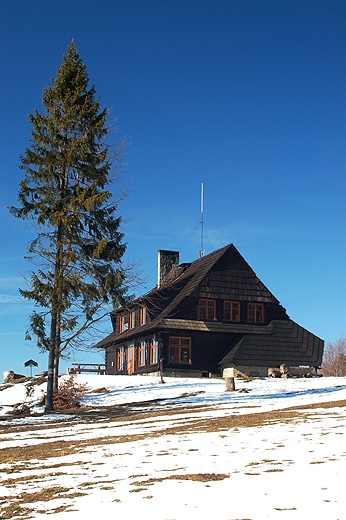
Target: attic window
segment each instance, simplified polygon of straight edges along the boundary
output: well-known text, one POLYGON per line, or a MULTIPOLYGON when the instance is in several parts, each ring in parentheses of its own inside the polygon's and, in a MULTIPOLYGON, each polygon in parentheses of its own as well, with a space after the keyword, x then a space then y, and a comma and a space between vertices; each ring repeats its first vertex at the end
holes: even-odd
POLYGON ((215 300, 205 299, 200 299, 199 302, 199 320, 216 320, 216 302, 215 300))
POLYGON ((223 317, 224 321, 228 321, 239 322, 240 320, 240 304, 239 302, 229 301, 224 301, 224 310, 223 317))
POLYGON ((255 303, 249 303, 248 306, 248 322, 253 323, 263 323, 264 321, 264 306, 263 304, 255 303))

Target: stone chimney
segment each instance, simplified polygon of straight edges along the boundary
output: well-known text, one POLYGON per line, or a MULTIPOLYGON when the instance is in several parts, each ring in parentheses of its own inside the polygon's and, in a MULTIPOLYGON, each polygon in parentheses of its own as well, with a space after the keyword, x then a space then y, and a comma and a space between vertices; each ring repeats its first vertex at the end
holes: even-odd
POLYGON ((172 270, 177 268, 179 264, 179 252, 174 251, 162 250, 158 250, 158 287, 160 287, 164 281, 168 274, 172 272, 172 270))

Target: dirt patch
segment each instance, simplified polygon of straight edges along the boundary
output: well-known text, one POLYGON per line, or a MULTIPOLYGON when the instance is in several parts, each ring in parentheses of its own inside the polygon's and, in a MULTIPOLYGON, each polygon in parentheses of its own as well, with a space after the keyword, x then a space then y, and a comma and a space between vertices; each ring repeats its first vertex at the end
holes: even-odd
MULTIPOLYGON (((346 407, 346 400, 320 404, 301 406, 267 412, 263 412, 208 418, 188 417, 178 418, 175 426, 165 426, 163 419, 167 416, 195 414, 206 411, 204 407, 194 408, 186 408, 182 410, 160 410, 152 413, 136 414, 136 425, 141 426, 141 419, 145 420, 149 417, 153 419, 158 419, 156 431, 147 431, 143 433, 116 436, 94 437, 90 439, 79 440, 75 438, 70 441, 59 440, 50 442, 45 440, 38 444, 25 446, 9 447, 0 450, 2 464, 14 464, 20 462, 33 466, 37 461, 78 453, 96 445, 104 445, 125 442, 131 442, 139 440, 152 438, 164 435, 181 435, 193 433, 225 431, 247 427, 252 427, 281 422, 290 422, 300 420, 311 420, 315 417, 311 410, 322 408, 346 407)), ((101 427, 104 426, 105 412, 93 415, 93 424, 100 422, 101 427)), ((33 431, 43 429, 42 425, 25 426, 25 430, 33 431)), ((90 422, 91 416, 87 421, 83 421, 83 415, 78 415, 78 424, 90 422)), ((125 420, 127 416, 117 417, 112 416, 111 421, 125 420)), ((76 422, 76 417, 72 415, 72 423, 76 422)), ((130 415, 129 422, 133 421, 133 414, 130 415)), ((46 425, 45 429, 54 425, 46 425)), ((215 410, 215 408, 209 408, 206 410, 215 410)), ((63 426, 69 422, 65 420, 63 426)), ((10 433, 6 428, 6 434, 10 433)))
POLYGON ((6 497, 6 505, 2 508, 3 503, 0 503, 0 519, 10 519, 16 517, 28 519, 36 517, 36 512, 43 514, 61 512, 70 510, 70 505, 64 505, 56 507, 49 507, 49 511, 43 510, 37 510, 26 507, 22 507, 28 504, 35 504, 39 502, 49 502, 54 499, 63 498, 73 499, 74 497, 85 495, 85 493, 71 493, 69 488, 58 486, 54 486, 49 488, 44 488, 38 491, 30 493, 24 492, 19 495, 10 497, 6 497))
POLYGON ((186 480, 203 482, 220 481, 229 478, 229 474, 202 473, 201 473, 195 474, 184 474, 176 475, 174 474, 166 477, 156 478, 151 478, 147 480, 143 481, 136 481, 131 483, 131 485, 142 486, 149 486, 155 484, 153 483, 162 482, 166 480, 177 480, 182 481, 186 480))

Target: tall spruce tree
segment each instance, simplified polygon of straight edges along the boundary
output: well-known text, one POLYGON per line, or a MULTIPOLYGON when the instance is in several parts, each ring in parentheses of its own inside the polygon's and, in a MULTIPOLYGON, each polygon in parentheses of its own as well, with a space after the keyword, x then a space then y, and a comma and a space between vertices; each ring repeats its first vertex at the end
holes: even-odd
POLYGON ((110 189, 113 170, 120 166, 122 145, 117 146, 112 155, 113 147, 106 143, 111 128, 106 124, 107 112, 100 109, 100 101, 96 99, 94 87, 88 88, 88 75, 73 41, 68 46, 61 65, 51 83, 43 92, 44 115, 36 111, 29 118, 32 128, 30 145, 21 158, 21 167, 25 172, 18 195, 20 207, 9 207, 10 211, 15 217, 34 220, 37 225, 37 235, 28 248, 28 259, 33 261, 36 267, 31 273, 28 288, 20 290, 22 296, 34 302, 35 308, 31 315, 27 337, 36 336, 38 347, 48 350, 48 378, 45 411, 53 410, 53 395, 57 385, 58 364, 61 352, 75 341, 98 317, 106 304, 123 305, 126 300, 126 271, 121 262, 126 247, 119 229, 122 218, 116 215, 118 202, 114 199, 110 189))

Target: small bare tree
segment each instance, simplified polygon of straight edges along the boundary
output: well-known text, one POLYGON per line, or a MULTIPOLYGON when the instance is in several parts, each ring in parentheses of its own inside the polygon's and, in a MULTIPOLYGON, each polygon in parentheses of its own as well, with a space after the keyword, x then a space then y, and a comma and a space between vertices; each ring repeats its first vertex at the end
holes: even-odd
POLYGON ((324 376, 334 376, 338 377, 342 376, 346 376, 346 338, 343 336, 339 336, 341 337, 334 342, 328 342, 325 349, 323 359, 322 368, 322 372, 324 376))

